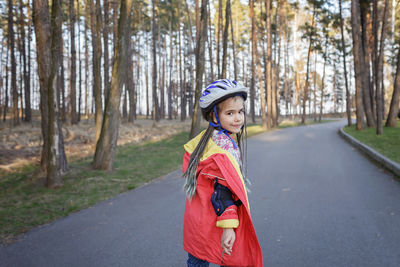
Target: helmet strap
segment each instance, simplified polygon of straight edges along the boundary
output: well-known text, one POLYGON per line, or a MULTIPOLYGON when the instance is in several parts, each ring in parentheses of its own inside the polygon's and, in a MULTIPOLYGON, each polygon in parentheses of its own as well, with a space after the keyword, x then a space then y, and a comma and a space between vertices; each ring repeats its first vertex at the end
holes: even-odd
POLYGON ((214 113, 217 121, 217 124, 216 124, 213 122, 209 122, 209 126, 210 125, 217 128, 219 130, 218 134, 224 133, 232 142, 235 149, 237 149, 237 147, 236 143, 230 135, 231 134, 233 134, 227 130, 222 128, 218 115, 217 111, 217 107, 216 104, 213 108, 214 113))

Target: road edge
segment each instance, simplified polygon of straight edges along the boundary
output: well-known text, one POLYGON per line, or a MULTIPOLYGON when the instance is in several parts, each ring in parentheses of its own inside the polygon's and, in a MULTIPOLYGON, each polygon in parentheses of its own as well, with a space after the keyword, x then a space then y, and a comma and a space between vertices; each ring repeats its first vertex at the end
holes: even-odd
POLYGON ((361 142, 352 136, 343 131, 343 128, 339 128, 338 133, 341 137, 372 159, 394 174, 400 178, 400 164, 399 164, 379 153, 370 147, 361 142))

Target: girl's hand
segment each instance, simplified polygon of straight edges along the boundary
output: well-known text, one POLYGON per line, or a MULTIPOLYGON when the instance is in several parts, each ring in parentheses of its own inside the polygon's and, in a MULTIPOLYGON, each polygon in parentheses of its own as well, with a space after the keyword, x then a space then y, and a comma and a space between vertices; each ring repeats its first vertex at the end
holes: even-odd
POLYGON ((235 233, 234 229, 230 228, 226 228, 228 229, 223 229, 223 233, 221 237, 221 245, 223 252, 229 255, 231 254, 233 245, 235 241, 235 233))

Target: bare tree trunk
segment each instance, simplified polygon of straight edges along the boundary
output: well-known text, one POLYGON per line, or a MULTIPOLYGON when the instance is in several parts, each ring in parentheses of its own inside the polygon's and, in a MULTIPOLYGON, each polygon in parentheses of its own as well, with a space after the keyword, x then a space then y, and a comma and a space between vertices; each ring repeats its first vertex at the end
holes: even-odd
MULTIPOLYGON (((25 97, 24 101, 25 105, 25 110, 24 112, 25 116, 24 120, 27 122, 31 122, 31 113, 30 92, 30 82, 29 75, 27 69, 26 49, 25 38, 25 24, 24 19, 23 4, 22 0, 19 0, 20 12, 20 17, 21 47, 21 51, 23 62, 23 74, 25 97)), ((27 14, 29 20, 29 8, 28 6, 28 10, 27 14)))
POLYGON ((109 58, 109 49, 108 42, 109 36, 108 38, 109 26, 109 4, 108 0, 104 0, 103 3, 104 14, 103 35, 104 55, 103 59, 104 63, 104 95, 107 95, 107 91, 108 91, 110 86, 109 77, 109 65, 110 67, 109 58))
POLYGON ((186 93, 183 79, 182 70, 182 58, 181 39, 181 23, 180 19, 181 15, 180 5, 180 1, 178 1, 178 12, 177 16, 178 22, 178 35, 179 41, 178 39, 179 55, 179 83, 181 102, 181 106, 180 104, 181 110, 181 121, 184 121, 186 118, 186 99, 185 95, 186 93))
POLYGON ((207 38, 207 23, 208 19, 207 6, 207 0, 202 0, 201 10, 200 23, 199 27, 197 30, 198 34, 198 38, 196 41, 196 77, 195 100, 194 109, 191 127, 190 138, 195 137, 200 131, 201 114, 199 104, 199 100, 201 95, 202 87, 202 82, 204 70, 205 45, 207 38))
POLYGON ((386 127, 395 127, 396 125, 396 118, 399 112, 400 92, 400 47, 398 50, 397 62, 397 66, 393 91, 388 117, 386 123, 386 127))
POLYGON ((341 40, 343 56, 344 78, 345 76, 346 97, 346 112, 347 116, 348 126, 352 126, 351 113, 351 99, 350 92, 348 84, 347 74, 346 55, 346 49, 344 39, 344 26, 342 12, 342 0, 339 0, 340 16, 341 39, 341 40))
POLYGON ((155 7, 156 3, 154 2, 157 0, 152 0, 152 53, 153 61, 152 82, 152 86, 153 108, 153 125, 154 127, 159 120, 158 100, 157 91, 157 47, 156 40, 157 36, 156 27, 156 20, 155 22, 156 16, 157 16, 155 7))
POLYGON ((90 10, 89 5, 90 7, 90 4, 86 4, 86 8, 85 13, 86 13, 84 25, 84 32, 85 60, 85 108, 85 118, 88 119, 89 117, 88 94, 89 86, 89 56, 88 41, 88 37, 87 30, 89 27, 89 22, 88 22, 91 17, 90 10))
MULTIPOLYGON (((302 105, 303 109, 301 123, 304 124, 305 124, 306 111, 306 103, 308 99, 309 78, 309 73, 310 59, 312 47, 312 38, 313 34, 310 33, 309 44, 307 56, 307 63, 306 80, 303 94, 303 100, 302 105)), ((316 8, 314 3, 313 10, 312 25, 310 26, 314 27, 315 21, 315 10, 316 8)))
POLYGON ((266 19, 267 41, 267 54, 266 71, 267 93, 267 112, 268 110, 267 117, 267 125, 268 129, 270 129, 272 125, 272 70, 272 37, 271 16, 271 0, 265 0, 266 15, 266 19))
POLYGON ((82 69, 81 54, 80 35, 81 37, 80 24, 80 11, 79 0, 75 0, 77 1, 77 9, 76 13, 78 14, 78 57, 79 67, 78 71, 79 75, 78 90, 78 97, 77 116, 77 121, 80 122, 81 120, 81 113, 82 93, 82 69))
POLYGON ((41 157, 41 171, 45 172, 47 169, 49 140, 48 135, 48 95, 50 64, 50 21, 48 1, 46 0, 33 0, 33 21, 35 30, 37 49, 36 48, 37 56, 38 71, 40 87, 40 100, 41 122, 41 127, 43 142, 41 157))
MULTIPOLYGON (((385 0, 384 12, 382 19, 382 25, 380 37, 379 50, 375 51, 379 54, 377 56, 377 60, 375 64, 376 76, 375 84, 376 90, 376 103, 377 107, 376 111, 377 117, 377 134, 380 135, 383 131, 382 126, 384 113, 383 115, 383 93, 384 95, 382 83, 383 75, 382 71, 383 67, 384 42, 386 38, 386 22, 388 18, 389 14, 389 1, 385 0)), ((378 49, 378 43, 376 40, 376 48, 378 49)))
POLYGON ((225 79, 226 78, 227 78, 226 68, 227 62, 227 46, 229 31, 228 33, 229 27, 229 20, 230 16, 231 8, 230 0, 227 0, 226 4, 225 15, 225 24, 223 38, 223 48, 222 67, 222 71, 221 78, 225 79))
POLYGON ((169 72, 168 91, 168 119, 171 120, 172 120, 172 79, 173 59, 174 57, 173 52, 173 48, 172 41, 173 37, 172 26, 172 22, 174 15, 174 11, 173 8, 171 11, 171 15, 169 24, 170 42, 170 50, 169 55, 170 53, 169 66, 169 72))
POLYGON ((96 1, 96 6, 95 8, 93 0, 89 0, 90 4, 92 41, 92 47, 93 69, 93 94, 95 105, 95 122, 96 128, 95 141, 96 144, 100 135, 102 124, 102 112, 101 79, 101 42, 100 30, 101 24, 101 10, 99 0, 96 1))
POLYGON ((324 94, 325 80, 326 69, 327 57, 328 41, 329 35, 326 35, 325 40, 325 49, 323 57, 324 58, 323 71, 321 87, 320 107, 319 118, 319 122, 321 122, 323 111, 324 94))
POLYGON ((47 171, 47 187, 54 188, 61 187, 63 184, 62 174, 67 171, 67 163, 64 149, 63 136, 59 116, 59 108, 57 100, 57 80, 59 76, 57 74, 60 67, 60 60, 59 56, 61 35, 62 16, 61 9, 61 0, 53 0, 51 11, 51 47, 50 56, 51 54, 48 94, 48 105, 49 109, 48 118, 48 137, 49 139, 47 171))
MULTIPOLYGON (((127 61, 127 66, 126 71, 127 69, 126 76, 126 86, 127 90, 129 93, 129 109, 128 122, 132 122, 133 123, 135 118, 136 102, 135 96, 136 92, 135 86, 133 78, 134 69, 133 60, 133 49, 132 45, 129 45, 128 50, 129 51, 127 61)), ((141 63, 138 60, 138 65, 141 63)), ((141 57, 139 55, 138 59, 141 57)), ((139 66, 138 67, 138 72, 139 70, 139 66)))
POLYGON ((120 16, 118 22, 118 34, 116 47, 114 53, 114 62, 112 72, 111 86, 107 97, 102 127, 100 137, 97 143, 94 159, 92 164, 94 169, 99 169, 113 171, 114 159, 117 147, 118 134, 120 121, 120 114, 119 110, 121 93, 124 82, 126 85, 126 72, 130 35, 130 20, 132 4, 133 0, 121 0, 120 11, 120 16))
MULTIPOLYGON (((213 80, 214 82, 214 67, 213 56, 212 39, 213 41, 212 35, 211 24, 212 26, 211 20, 211 16, 209 16, 208 25, 209 32, 208 41, 209 52, 210 64, 210 84, 213 80)), ((210 4, 209 2, 207 4, 208 8, 208 12, 210 15, 210 4)), ((179 5, 179 0, 178 2, 178 7, 179 5)))
POLYGON ((362 78, 363 82, 362 88, 363 92, 363 100, 364 110, 367 121, 368 127, 375 127, 376 125, 374 115, 376 111, 374 103, 374 83, 371 83, 370 72, 370 59, 371 51, 370 44, 373 40, 374 37, 372 33, 371 26, 370 11, 369 9, 370 1, 366 0, 361 0, 360 3, 362 3, 359 8, 359 12, 361 17, 361 21, 362 45, 363 49, 361 52, 362 59, 361 60, 362 63, 360 67, 364 69, 362 72, 363 74, 362 78))
POLYGON ((218 0, 218 13, 217 38, 217 59, 218 75, 218 79, 221 79, 221 72, 220 53, 220 49, 221 37, 222 19, 222 0, 218 0))
POLYGON ((71 124, 75 124, 79 121, 78 120, 76 112, 76 58, 75 37, 75 20, 74 1, 76 0, 70 0, 70 10, 69 8, 70 16, 70 25, 71 47, 71 62, 70 83, 70 95, 71 115, 71 124))
POLYGON ((13 23, 13 2, 12 0, 8 0, 8 35, 11 52, 10 51, 11 61, 11 86, 13 101, 13 124, 14 126, 19 124, 20 123, 19 119, 18 100, 18 93, 16 79, 16 74, 17 76, 16 69, 15 48, 14 34, 13 23))
POLYGON ((238 77, 237 70, 236 55, 235 40, 234 35, 234 31, 232 17, 232 10, 229 15, 230 22, 231 28, 231 34, 233 55, 232 57, 234 72, 234 78, 236 81, 238 77))
MULTIPOLYGON (((256 75, 255 71, 256 61, 256 52, 257 48, 256 33, 256 28, 254 10, 254 4, 255 0, 249 0, 250 9, 251 27, 251 40, 252 44, 251 57, 251 71, 250 92, 250 115, 253 123, 255 123, 255 81, 256 75)), ((265 113, 265 108, 264 111, 265 113)))
POLYGON ((363 113, 364 113, 363 106, 362 96, 363 92, 362 89, 363 85, 364 69, 362 65, 363 63, 363 58, 361 28, 361 21, 359 0, 352 0, 351 11, 351 21, 352 27, 353 47, 354 67, 356 86, 356 119, 357 117, 356 126, 356 130, 363 130, 364 126, 363 113))

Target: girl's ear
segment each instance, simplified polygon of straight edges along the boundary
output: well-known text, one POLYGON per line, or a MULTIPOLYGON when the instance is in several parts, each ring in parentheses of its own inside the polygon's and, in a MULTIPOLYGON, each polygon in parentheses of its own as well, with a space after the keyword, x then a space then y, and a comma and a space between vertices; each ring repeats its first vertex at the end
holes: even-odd
POLYGON ((212 119, 215 124, 217 124, 218 123, 214 112, 212 112, 212 119))

